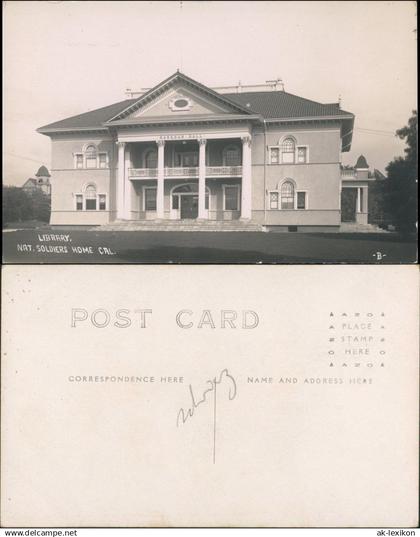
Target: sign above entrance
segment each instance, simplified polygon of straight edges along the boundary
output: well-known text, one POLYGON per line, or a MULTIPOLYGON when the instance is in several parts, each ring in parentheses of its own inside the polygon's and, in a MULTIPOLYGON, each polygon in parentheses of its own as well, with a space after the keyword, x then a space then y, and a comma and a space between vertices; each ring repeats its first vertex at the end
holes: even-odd
POLYGON ((201 139, 203 138, 203 134, 189 133, 185 133, 187 134, 176 134, 162 135, 158 138, 161 140, 175 140, 194 139, 201 139))

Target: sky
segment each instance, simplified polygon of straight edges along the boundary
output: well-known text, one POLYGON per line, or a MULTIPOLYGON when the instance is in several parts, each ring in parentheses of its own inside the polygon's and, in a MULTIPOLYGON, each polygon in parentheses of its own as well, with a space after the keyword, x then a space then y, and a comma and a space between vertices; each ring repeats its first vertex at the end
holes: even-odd
POLYGON ((320 102, 336 102, 341 98, 342 108, 356 115, 352 151, 343 154, 343 164, 353 164, 362 152, 371 167, 383 171, 390 160, 403 154, 404 142, 395 137, 395 130, 405 125, 417 103, 416 5, 413 1, 292 2, 274 1, 221 2, 27 1, 3 1, 4 129, 3 182, 20 186, 43 164, 51 168, 51 143, 49 138, 35 132, 37 128, 55 121, 123 100, 127 88, 136 89, 153 86, 179 69, 192 78, 210 87, 241 84, 256 84, 281 77, 288 92, 320 102))

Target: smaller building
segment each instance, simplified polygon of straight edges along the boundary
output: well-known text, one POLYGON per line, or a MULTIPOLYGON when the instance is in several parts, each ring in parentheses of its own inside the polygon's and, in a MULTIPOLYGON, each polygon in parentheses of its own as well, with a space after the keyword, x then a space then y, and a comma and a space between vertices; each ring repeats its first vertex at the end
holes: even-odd
POLYGON ((342 168, 341 173, 341 218, 342 222, 353 222, 359 224, 368 224, 368 193, 369 183, 375 179, 369 172, 369 166, 364 155, 360 155, 354 167, 346 168, 342 168))
POLYGON ((51 195, 51 188, 50 179, 51 175, 46 167, 42 165, 38 170, 34 178, 28 178, 22 187, 24 191, 30 194, 37 191, 40 191, 47 195, 51 195))

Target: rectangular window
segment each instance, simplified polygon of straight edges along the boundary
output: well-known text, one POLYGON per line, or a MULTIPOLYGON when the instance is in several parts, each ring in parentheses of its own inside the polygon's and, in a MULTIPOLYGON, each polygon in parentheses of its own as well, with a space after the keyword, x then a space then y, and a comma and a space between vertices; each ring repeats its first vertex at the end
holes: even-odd
POLYGON ((99 168, 106 168, 107 166, 107 154, 105 153, 99 153, 99 168))
POLYGON ((239 166, 240 164, 240 160, 239 153, 238 149, 227 149, 225 155, 225 165, 228 166, 239 166))
POLYGON ((294 160, 295 156, 294 152, 284 152, 283 150, 282 155, 282 162, 285 163, 294 163, 294 160))
POLYGON ((294 208, 294 201, 292 197, 282 197, 281 204, 281 208, 285 210, 295 209, 294 208))
POLYGON ((96 156, 86 156, 86 168, 96 168, 97 166, 97 161, 96 156))
POLYGON ((224 188, 225 200, 225 205, 224 210, 228 210, 235 211, 239 210, 238 203, 238 187, 234 186, 228 186, 224 188))
POLYGON ((76 159, 76 168, 81 169, 79 168, 83 168, 83 155, 81 154, 77 154, 75 155, 76 159))
POLYGON ((145 210, 148 211, 156 211, 157 203, 157 189, 155 188, 148 188, 144 190, 145 194, 145 210))
POLYGON ((270 209, 278 209, 278 200, 279 196, 278 192, 271 192, 270 195, 270 209))
POLYGON ((106 210, 106 196, 105 194, 101 194, 97 197, 99 197, 99 210, 106 210))
POLYGON ((80 194, 76 195, 76 210, 80 211, 83 210, 83 195, 78 195, 80 194))
POLYGON ((97 201, 95 196, 95 198, 87 198, 86 201, 86 210, 96 210, 97 201))
POLYGON ((306 192, 297 192, 297 209, 306 209, 306 192))
POLYGON ((307 148, 305 147, 299 147, 298 150, 298 163, 306 163, 307 161, 307 148))
POLYGON ((173 195, 172 198, 172 209, 177 210, 179 209, 179 196, 177 195, 173 195))
POLYGON ((278 164, 279 162, 279 148, 271 148, 270 151, 270 163, 273 164, 278 164))

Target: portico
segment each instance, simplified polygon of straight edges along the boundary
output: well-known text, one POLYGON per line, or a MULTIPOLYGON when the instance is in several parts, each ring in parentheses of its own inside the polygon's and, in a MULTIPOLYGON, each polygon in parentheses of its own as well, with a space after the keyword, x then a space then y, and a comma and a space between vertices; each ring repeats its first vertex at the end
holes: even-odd
POLYGON ((251 136, 248 131, 231 133, 227 132, 194 135, 189 132, 146 137, 132 135, 118 136, 117 192, 117 218, 121 220, 154 219, 158 220, 192 218, 200 220, 213 219, 232 219, 239 218, 247 220, 251 218, 252 187, 251 182, 252 157, 251 152, 251 136), (226 204, 226 193, 229 199, 226 204))

